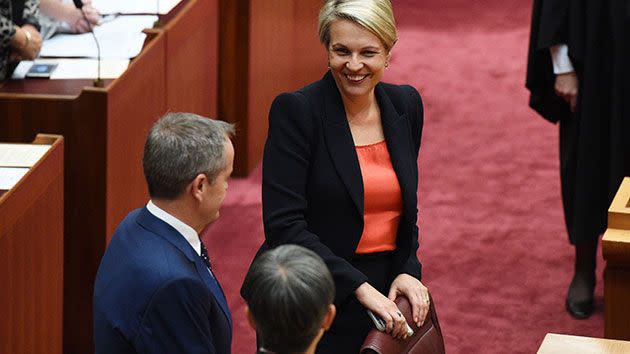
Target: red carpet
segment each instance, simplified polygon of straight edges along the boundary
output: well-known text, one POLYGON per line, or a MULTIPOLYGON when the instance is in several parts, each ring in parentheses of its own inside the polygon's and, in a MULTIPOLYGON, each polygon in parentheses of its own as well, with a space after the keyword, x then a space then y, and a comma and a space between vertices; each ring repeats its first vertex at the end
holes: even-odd
MULTIPOLYGON (((425 103, 425 126, 421 151, 419 200, 421 240, 420 256, 424 266, 424 282, 431 290, 437 305, 448 353, 535 353, 547 332, 603 337, 602 262, 600 258, 596 312, 590 320, 573 320, 564 310, 564 297, 571 274, 573 258, 563 224, 558 169, 557 128, 538 117, 528 108, 524 79, 531 3, 523 0, 422 0, 393 0, 401 33, 385 81, 412 84, 420 90, 425 103)), ((254 353, 254 332, 247 325, 238 291, 246 270, 262 238, 260 195, 260 170, 247 179, 233 180, 220 220, 205 235, 221 281, 226 291, 235 320, 234 353, 254 353)))

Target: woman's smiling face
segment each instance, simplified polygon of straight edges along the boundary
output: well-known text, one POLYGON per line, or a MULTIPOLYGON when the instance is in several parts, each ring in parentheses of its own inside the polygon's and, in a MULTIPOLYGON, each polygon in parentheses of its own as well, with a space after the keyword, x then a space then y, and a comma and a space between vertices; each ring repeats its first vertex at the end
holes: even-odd
POLYGON ((347 20, 337 20, 330 25, 330 43, 328 49, 329 66, 342 96, 355 100, 371 95, 376 85, 382 78, 390 55, 379 38, 374 34, 360 25, 347 20))

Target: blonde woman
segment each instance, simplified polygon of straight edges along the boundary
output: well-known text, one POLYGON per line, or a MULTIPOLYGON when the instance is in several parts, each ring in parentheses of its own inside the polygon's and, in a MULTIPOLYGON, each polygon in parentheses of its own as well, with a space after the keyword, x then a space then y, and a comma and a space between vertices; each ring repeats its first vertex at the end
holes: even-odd
POLYGON ((318 346, 318 353, 356 353, 372 324, 366 312, 370 310, 386 321, 388 333, 397 338, 406 337, 405 320, 392 300, 398 295, 407 295, 413 306, 414 323, 419 325, 423 323, 429 307, 427 288, 421 283, 421 267, 416 254, 418 248, 417 203, 418 170, 417 163, 423 120, 423 106, 418 92, 413 87, 385 84, 380 81, 390 62, 391 52, 397 38, 396 27, 390 0, 338 0, 326 2, 320 11, 319 35, 328 57, 328 70, 322 79, 295 92, 281 94, 273 102, 269 116, 269 131, 264 151, 263 172, 263 214, 265 230, 265 241, 259 252, 284 244, 297 244, 312 250, 324 260, 333 276, 336 288, 335 304, 339 313, 318 346))

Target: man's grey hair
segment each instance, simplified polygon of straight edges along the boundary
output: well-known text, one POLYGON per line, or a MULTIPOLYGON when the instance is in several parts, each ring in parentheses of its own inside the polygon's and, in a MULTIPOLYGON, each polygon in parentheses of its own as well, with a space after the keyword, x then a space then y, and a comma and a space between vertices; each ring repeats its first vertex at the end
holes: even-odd
POLYGON ((203 117, 190 113, 167 113, 156 122, 150 130, 144 147, 143 168, 151 198, 173 199, 179 196, 196 176, 202 173, 206 174, 211 184, 220 171, 225 167, 227 162, 224 155, 225 144, 234 133, 234 126, 228 123, 203 117))
POLYGON ((298 245, 283 245, 264 253, 255 260, 245 278, 241 293, 247 303, 256 326, 257 335, 263 348, 277 354, 301 353, 305 351, 317 335, 330 304, 334 302, 335 286, 331 274, 322 259, 312 251, 298 245))

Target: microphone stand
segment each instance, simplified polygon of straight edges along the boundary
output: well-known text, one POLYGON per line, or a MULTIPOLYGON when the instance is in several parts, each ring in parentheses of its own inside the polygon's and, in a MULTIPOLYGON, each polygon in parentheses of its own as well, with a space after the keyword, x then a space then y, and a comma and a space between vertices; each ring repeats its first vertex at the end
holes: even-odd
POLYGON ((99 43, 96 37, 91 24, 88 20, 86 15, 82 8, 83 7, 79 8, 79 9, 83 16, 83 17, 87 24, 97 47, 97 76, 98 77, 93 80, 93 86, 96 87, 103 88, 104 86, 104 82, 101 78, 101 52, 99 43))
POLYGON ((88 19, 83 9, 83 0, 72 0, 75 6, 81 13, 89 28, 97 47, 97 78, 93 80, 93 86, 101 88, 104 87, 104 82, 101 78, 101 55, 100 46, 98 41, 93 30, 93 28, 88 19))
POLYGON ((158 0, 156 0, 156 4, 157 8, 156 11, 157 20, 153 23, 154 28, 159 28, 161 27, 160 14, 160 1, 158 0))

